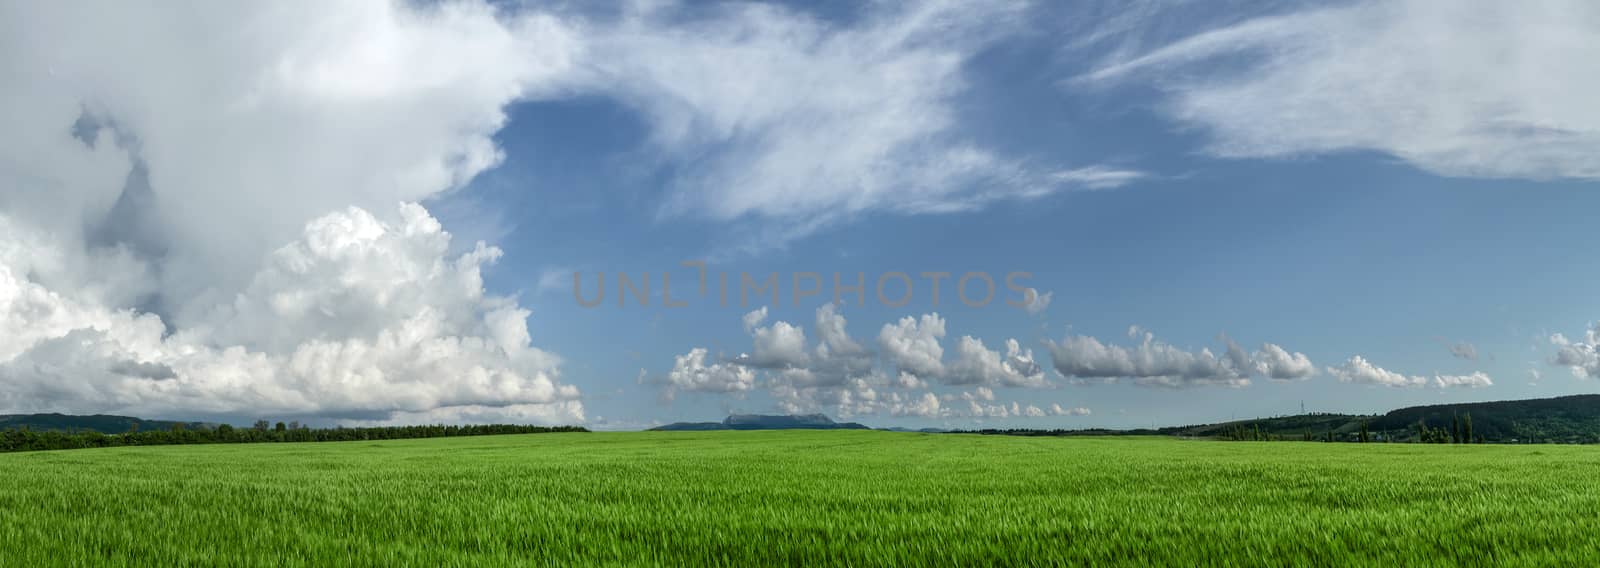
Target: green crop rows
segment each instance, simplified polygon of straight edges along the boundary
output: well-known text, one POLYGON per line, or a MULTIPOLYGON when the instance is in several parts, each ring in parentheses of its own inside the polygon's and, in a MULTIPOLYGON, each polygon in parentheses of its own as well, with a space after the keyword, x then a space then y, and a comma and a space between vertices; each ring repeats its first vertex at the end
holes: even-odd
POLYGON ((1600 556, 1600 450, 1574 446, 1446 446, 1399 444, 1231 443, 1147 438, 1034 438, 848 431, 580 433, 366 442, 113 448, 0 455, 0 565, 227 565, 706 564, 946 565, 1088 563, 1151 564, 1375 564, 1439 562, 1584 565, 1600 556))

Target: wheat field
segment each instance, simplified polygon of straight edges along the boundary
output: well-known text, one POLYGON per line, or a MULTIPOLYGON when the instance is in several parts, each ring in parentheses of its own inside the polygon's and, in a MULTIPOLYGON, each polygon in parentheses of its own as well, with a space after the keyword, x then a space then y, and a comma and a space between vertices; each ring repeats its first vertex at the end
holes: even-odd
POLYGON ((1038 438, 847 431, 571 433, 366 442, 108 448, 0 455, 0 565, 574 565, 944 565, 1089 563, 1127 564, 1370 564, 1409 563, 1584 564, 1600 557, 1600 452, 1591 447, 1218 442, 1152 438, 1038 438))

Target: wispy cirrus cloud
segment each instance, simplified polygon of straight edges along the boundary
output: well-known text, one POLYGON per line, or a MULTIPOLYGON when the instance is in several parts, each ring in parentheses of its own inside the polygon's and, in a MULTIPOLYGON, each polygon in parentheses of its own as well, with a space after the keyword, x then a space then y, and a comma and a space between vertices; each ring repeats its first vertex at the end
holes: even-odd
POLYGON ((1212 137, 1206 150, 1222 157, 1285 157, 1369 149, 1392 155, 1423 169, 1446 176, 1542 179, 1600 179, 1600 114, 1587 95, 1600 88, 1600 77, 1589 63, 1599 57, 1600 6, 1579 0, 1517 4, 1494 2, 1443 3, 1418 0, 1323 6, 1233 22, 1152 48, 1117 53, 1066 84, 1072 88, 1101 87, 1133 83, 1153 84, 1165 93, 1164 112, 1177 121, 1202 127, 1212 137))
POLYGON ((1029 29, 1030 3, 1010 0, 928 1, 867 6, 862 17, 845 25, 820 20, 804 12, 768 4, 729 4, 707 11, 690 11, 675 3, 637 5, 615 21, 597 22, 587 28, 585 72, 577 75, 576 87, 612 96, 643 113, 651 126, 652 146, 677 169, 663 214, 707 217, 720 220, 761 219, 768 242, 781 242, 858 215, 875 212, 922 214, 976 210, 1001 200, 1030 199, 1069 189, 1104 189, 1134 183, 1146 173, 1102 164, 1074 164, 1072 156, 1048 156, 1054 164, 1008 156, 967 139, 955 100, 969 88, 965 66, 986 47, 1029 29))

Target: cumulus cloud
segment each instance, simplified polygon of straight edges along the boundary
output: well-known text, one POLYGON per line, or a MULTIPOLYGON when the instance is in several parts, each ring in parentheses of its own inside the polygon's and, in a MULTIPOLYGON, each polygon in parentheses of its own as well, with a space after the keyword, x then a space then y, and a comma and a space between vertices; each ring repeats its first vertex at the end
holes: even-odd
POLYGON ((797 380, 792 373, 771 382, 768 391, 780 411, 791 414, 819 412, 831 412, 843 417, 870 415, 892 410, 893 406, 912 401, 898 393, 880 393, 876 387, 881 382, 870 376, 850 378, 839 384, 819 385, 797 380))
POLYGON ((1091 409, 1083 407, 1064 407, 1059 404, 1051 404, 1047 412, 1053 416, 1087 416, 1092 414, 1091 409))
POLYGON ((0 99, 0 112, 10 134, 0 145, 8 166, 0 210, 55 232, 50 236, 65 248, 93 247, 123 235, 149 263, 148 303, 177 326, 243 287, 263 255, 294 238, 307 220, 350 206, 378 212, 403 201, 419 201, 460 185, 502 159, 490 136, 505 122, 504 104, 544 91, 571 68, 578 44, 570 32, 546 16, 500 18, 487 6, 459 2, 424 8, 384 2, 334 7, 294 2, 272 6, 216 5, 192 11, 126 4, 14 4, 1 8, 7 42, 0 49, 0 66, 13 79, 0 99), (63 227, 87 227, 81 234, 56 230, 63 227))
POLYGON ((785 322, 779 321, 767 326, 758 325, 766 319, 767 309, 763 307, 745 315, 743 319, 753 339, 752 354, 740 358, 738 362, 743 365, 761 368, 802 368, 807 365, 809 359, 806 350, 807 341, 803 329, 785 322))
MULTIPOLYGON (((897 397, 891 407, 891 415, 900 416, 910 416, 931 418, 940 416, 941 405, 937 396, 930 392, 925 392, 920 396, 910 398, 902 403, 897 397)), ((892 393, 892 397, 897 396, 892 393)))
POLYGON ((986 348, 981 340, 965 335, 959 341, 955 350, 956 358, 940 377, 944 383, 954 385, 972 384, 997 385, 1012 387, 1043 387, 1049 385, 1042 368, 1034 361, 1032 349, 1022 349, 1015 339, 1006 340, 1007 351, 1004 357, 996 351, 986 348))
POLYGON ((1042 408, 1036 405, 1016 401, 1008 402, 996 402, 996 397, 992 389, 980 386, 970 391, 947 394, 937 399, 944 402, 937 416, 945 418, 972 418, 976 419, 991 418, 1036 418, 1052 416, 1086 416, 1092 413, 1087 407, 1063 407, 1058 402, 1042 408))
POLYGON ((937 376, 943 374, 943 348, 939 340, 945 335, 945 322, 937 313, 923 315, 920 319, 909 316, 904 317, 894 323, 883 325, 878 338, 879 345, 888 360, 902 371, 921 377, 937 376))
POLYGON ((753 353, 740 355, 723 362, 706 364, 706 349, 698 348, 679 358, 664 385, 669 396, 676 391, 723 392, 743 393, 756 387, 761 374, 768 377, 766 388, 782 411, 797 413, 816 411, 820 408, 834 408, 841 416, 893 411, 901 405, 918 402, 899 395, 880 397, 876 389, 894 384, 920 386, 912 376, 893 381, 876 373, 873 367, 875 354, 847 334, 847 321, 836 305, 827 303, 816 311, 814 330, 817 340, 813 348, 800 327, 781 320, 765 326, 769 312, 765 307, 747 313, 740 319, 752 340, 753 353))
POLYGON ((935 312, 916 318, 907 316, 881 327, 878 340, 888 362, 896 367, 900 375, 897 384, 920 385, 930 380, 949 385, 981 385, 1036 388, 1052 386, 1046 378, 1042 368, 1036 363, 1031 349, 1023 349, 1015 339, 1006 340, 1006 354, 987 348, 980 339, 965 335, 958 340, 954 352, 954 359, 947 364, 943 359, 944 351, 941 341, 946 332, 946 321, 935 312))
POLYGON ((1410 377, 1375 366, 1360 356, 1353 356, 1341 366, 1327 368, 1328 372, 1342 382, 1361 384, 1368 384, 1395 387, 1412 387, 1425 385, 1427 381, 1426 377, 1410 376, 1410 377))
POLYGON ((1204 127, 1212 135, 1211 153, 1232 157, 1276 157, 1370 149, 1399 157, 1423 169, 1443 175, 1504 178, 1600 178, 1600 116, 1586 95, 1600 88, 1600 79, 1588 63, 1600 56, 1600 45, 1588 40, 1600 32, 1600 6, 1580 0, 1545 2, 1532 5, 1491 2, 1449 3, 1415 0, 1394 2, 1360 2, 1238 21, 1144 52, 1120 53, 1070 84, 1077 86, 1153 80, 1171 96, 1166 109, 1175 119, 1204 127))
POLYGON ((422 5, 381 2, 332 6, 307 1, 269 5, 206 5, 178 9, 132 4, 6 4, 0 10, 0 70, 10 79, 0 96, 0 120, 9 132, 0 142, 0 367, 0 410, 94 412, 245 418, 270 414, 381 422, 474 420, 493 416, 543 422, 581 421, 577 388, 559 383, 558 358, 531 345, 524 311, 514 300, 485 294, 480 271, 501 254, 497 248, 454 241, 418 203, 461 186, 502 159, 492 137, 505 121, 505 104, 556 92, 581 49, 570 27, 539 13, 509 15, 477 2, 422 5))
POLYGON ((1474 388, 1492 386, 1492 379, 1484 372, 1477 372, 1467 375, 1435 375, 1431 378, 1423 376, 1405 375, 1376 366, 1360 356, 1352 356, 1348 361, 1336 367, 1330 367, 1326 370, 1341 382, 1401 388, 1418 388, 1422 387, 1445 388, 1457 387, 1474 388))
POLYGON ((992 393, 985 395, 969 392, 941 397, 926 391, 919 393, 877 392, 868 379, 854 381, 845 387, 806 392, 781 387, 773 391, 781 411, 792 413, 831 411, 845 417, 876 415, 938 419, 1033 418, 1052 416, 1084 416, 1090 414, 1089 408, 1063 408, 1057 403, 1048 409, 1015 401, 1008 403, 995 402, 992 393))
POLYGON ((1567 367, 1576 378, 1600 378, 1600 322, 1589 328, 1582 339, 1570 340, 1561 333, 1553 333, 1549 341, 1559 349, 1551 361, 1555 365, 1567 367))
POLYGON ((752 369, 736 363, 728 362, 708 362, 708 351, 703 348, 693 348, 690 352, 675 357, 675 363, 666 380, 668 398, 678 391, 722 393, 740 393, 751 390, 755 385, 755 373, 752 369))
MULTIPOLYGON (((482 2, 216 5, 170 9, 150 5, 46 3, 0 5, 0 69, 9 79, 0 96, 0 212, 6 295, 0 396, 9 408, 143 413, 280 412, 379 421, 535 415, 562 422, 582 415, 575 388, 556 382, 558 358, 533 347, 516 301, 484 295, 479 271, 500 253, 450 238, 420 205, 462 186, 504 158, 494 139, 514 101, 603 96, 637 110, 650 126, 650 143, 675 172, 662 213, 766 221, 785 238, 865 212, 932 213, 980 208, 997 200, 1033 198, 1065 189, 1114 187, 1137 180, 1141 173, 1103 166, 1026 164, 963 139, 955 101, 966 89, 963 66, 1027 20, 1024 3, 933 1, 868 7, 857 22, 825 22, 800 11, 757 3, 698 8, 669 2, 632 4, 608 16, 482 2), (460 375, 433 385, 410 384, 423 373, 460 375), (209 385, 226 383, 237 394, 210 398, 209 385)), ((831 377, 858 376, 870 351, 819 324, 816 349, 797 352, 805 333, 775 323, 765 329, 749 363, 831 377)), ((739 383, 697 375, 731 373, 701 359, 702 368, 685 367, 688 385, 739 383)))
POLYGON ((921 389, 929 386, 928 382, 913 374, 901 371, 892 382, 892 386, 904 389, 921 389))
POLYGON ((1033 300, 1023 304, 1022 309, 1031 315, 1037 315, 1044 312, 1048 307, 1053 297, 1053 292, 1041 292, 1033 288, 1026 288, 1025 297, 1029 297, 1033 300))
POLYGON ((756 388, 765 388, 779 410, 790 413, 831 412, 841 416, 881 415, 931 417, 1026 417, 1051 415, 1050 410, 997 403, 992 387, 1044 388, 1052 386, 1031 351, 1014 339, 1007 340, 1004 353, 987 348, 980 339, 962 336, 948 365, 943 359, 944 350, 939 341, 945 332, 945 321, 937 314, 903 318, 880 328, 880 352, 873 352, 848 334, 846 319, 837 304, 826 304, 816 310, 814 325, 815 343, 808 342, 799 327, 779 320, 768 325, 766 307, 747 313, 741 319, 758 355, 742 355, 714 364, 705 362, 705 350, 698 348, 679 358, 665 385, 668 394, 679 391, 724 392, 741 393, 756 388), (971 391, 939 397, 928 390, 937 384, 973 387, 971 391), (782 343, 782 349, 769 346, 774 343, 782 343))
POLYGON ((1252 356, 1229 340, 1222 357, 1203 347, 1197 352, 1179 348, 1156 339, 1153 333, 1134 326, 1129 329, 1129 336, 1138 340, 1139 344, 1129 347, 1105 343, 1091 336, 1069 336, 1058 342, 1046 340, 1055 370, 1065 377, 1090 380, 1110 380, 1129 379, 1140 386, 1183 387, 1214 385, 1240 387, 1249 385, 1251 375, 1263 375, 1273 379, 1286 380, 1308 377, 1315 370, 1307 357, 1300 353, 1290 353, 1278 346, 1268 343, 1252 356))
POLYGON ((817 309, 815 319, 815 327, 819 342, 816 349, 819 357, 852 357, 868 354, 866 348, 849 336, 846 329, 847 321, 839 311, 837 304, 829 303, 817 309))
MULTIPOLYGON (((300 239, 276 250, 231 302, 214 305, 197 321, 170 334, 160 316, 107 306, 52 290, 26 276, 62 253, 37 239, 40 248, 0 247, 0 325, 13 332, 0 339, 0 398, 5 407, 79 412, 113 410, 159 415, 177 412, 230 416, 269 414, 309 415, 386 422, 456 419, 498 413, 549 422, 582 420, 577 388, 557 382, 559 358, 532 346, 526 323, 528 312, 509 299, 484 294, 480 269, 498 257, 499 250, 481 245, 459 256, 449 257, 450 237, 420 206, 403 204, 388 222, 355 207, 308 223, 300 239)), ((0 216, 0 233, 15 238, 16 226, 0 216)))
POLYGON ((1476 388, 1492 386, 1493 382, 1487 374, 1482 372, 1475 372, 1468 375, 1435 375, 1430 384, 1437 388, 1449 388, 1453 387, 1476 388))
POLYGON ((1264 343, 1261 348, 1253 357, 1253 363, 1258 374, 1277 380, 1293 380, 1307 378, 1315 374, 1316 367, 1304 353, 1291 353, 1276 344, 1264 343))

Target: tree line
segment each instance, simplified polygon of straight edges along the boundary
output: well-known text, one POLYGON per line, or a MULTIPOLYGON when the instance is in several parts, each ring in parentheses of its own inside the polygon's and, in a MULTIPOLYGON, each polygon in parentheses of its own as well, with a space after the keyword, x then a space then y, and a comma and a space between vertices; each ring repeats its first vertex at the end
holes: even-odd
POLYGON ((168 430, 139 431, 136 424, 128 433, 108 434, 95 431, 68 432, 19 429, 0 432, 0 452, 9 452, 135 446, 238 443, 313 442, 355 441, 566 432, 588 432, 586 428, 575 426, 540 426, 497 424, 485 425, 430 425, 408 426, 312 428, 293 422, 272 424, 263 419, 249 428, 238 428, 225 424, 216 427, 188 428, 176 423, 168 430))
MULTIPOLYGON (((1216 438, 1229 441, 1282 441, 1294 439, 1301 441, 1348 442, 1364 443, 1401 441, 1398 436, 1386 431, 1375 433, 1370 429, 1370 421, 1363 420, 1359 424, 1359 430, 1354 433, 1339 433, 1330 428, 1323 435, 1304 430, 1292 438, 1288 435, 1271 433, 1262 429, 1260 423, 1233 425, 1221 432, 1216 438)), ((1415 426, 1415 436, 1410 441, 1422 443, 1453 444, 1486 443, 1484 436, 1474 432, 1470 413, 1463 415, 1452 415, 1449 427, 1430 427, 1425 419, 1419 419, 1415 426)))

